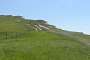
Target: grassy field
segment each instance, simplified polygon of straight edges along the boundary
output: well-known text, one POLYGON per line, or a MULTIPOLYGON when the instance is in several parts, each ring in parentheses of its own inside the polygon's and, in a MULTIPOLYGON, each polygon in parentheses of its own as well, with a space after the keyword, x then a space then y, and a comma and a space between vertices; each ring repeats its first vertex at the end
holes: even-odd
POLYGON ((90 48, 82 43, 81 43, 78 41, 74 39, 70 38, 66 36, 54 34, 55 33, 45 32, 37 32, 34 31, 30 32, 25 32, 23 33, 19 32, 21 33, 17 32, 16 33, 14 32, 1 32, 0 35, 1 36, 3 37, 0 37, 0 60, 90 60, 90 48))
POLYGON ((20 16, 13 16, 9 15, 5 16, 1 15, 3 16, 0 16, 0 60, 90 60, 90 49, 89 44, 90 44, 89 40, 90 42, 90 37, 89 35, 85 35, 81 33, 77 32, 75 32, 65 31, 61 29, 57 29, 55 26, 47 24, 47 22, 42 20, 31 20, 25 19, 20 16), (50 28, 50 30, 46 30, 45 28, 50 28), (40 24, 42 27, 42 28, 39 26, 40 24), (42 29, 42 31, 39 30, 42 29))

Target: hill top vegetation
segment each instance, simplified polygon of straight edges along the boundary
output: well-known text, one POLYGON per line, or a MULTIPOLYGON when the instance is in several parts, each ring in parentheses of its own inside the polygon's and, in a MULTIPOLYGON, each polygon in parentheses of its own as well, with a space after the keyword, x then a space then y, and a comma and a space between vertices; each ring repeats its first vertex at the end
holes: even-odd
POLYGON ((84 33, 76 32, 67 31, 60 29, 59 29, 52 25, 49 25, 46 21, 42 20, 38 20, 26 19, 21 16, 4 15, 1 15, 0 18, 0 60, 90 60, 90 36, 88 35, 82 34, 84 33))

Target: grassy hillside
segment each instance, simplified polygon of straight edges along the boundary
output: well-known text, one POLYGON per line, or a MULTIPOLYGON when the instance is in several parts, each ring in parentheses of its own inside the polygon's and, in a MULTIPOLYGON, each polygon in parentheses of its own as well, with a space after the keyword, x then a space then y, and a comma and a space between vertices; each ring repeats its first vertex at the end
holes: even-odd
POLYGON ((1 16, 0 19, 1 23, 0 21, 0 60, 90 60, 90 49, 89 45, 83 42, 82 39, 86 39, 86 41, 89 40, 90 36, 74 32, 70 32, 61 30, 58 30, 58 29, 54 27, 56 26, 48 25, 46 22, 41 20, 37 21, 30 20, 30 21, 19 16, 20 17, 16 16, 1 16), (42 25, 46 27, 41 27, 38 25, 42 25), (49 29, 45 28, 48 27, 49 29))
POLYGON ((54 26, 47 24, 47 22, 42 20, 38 20, 24 19, 24 18, 20 16, 16 16, 6 15, 5 16, 1 15, 0 18, 0 32, 22 32, 34 30, 48 30, 48 28, 54 28, 54 26))

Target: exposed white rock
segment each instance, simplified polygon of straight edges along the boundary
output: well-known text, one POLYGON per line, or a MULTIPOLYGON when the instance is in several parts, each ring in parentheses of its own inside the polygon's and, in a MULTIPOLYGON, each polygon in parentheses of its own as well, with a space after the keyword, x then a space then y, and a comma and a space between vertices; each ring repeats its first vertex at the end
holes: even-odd
POLYGON ((39 25, 39 27, 44 28, 48 30, 49 30, 49 28, 45 26, 41 25, 39 25))
POLYGON ((35 27, 32 28, 37 31, 37 28, 35 27))
POLYGON ((38 25, 34 25, 37 29, 42 30, 38 25))

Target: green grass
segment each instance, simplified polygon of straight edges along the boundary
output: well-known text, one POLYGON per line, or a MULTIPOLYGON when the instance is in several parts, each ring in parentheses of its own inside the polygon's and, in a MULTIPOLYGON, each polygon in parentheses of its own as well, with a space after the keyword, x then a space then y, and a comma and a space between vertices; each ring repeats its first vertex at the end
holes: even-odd
POLYGON ((47 24, 47 26, 52 27, 52 30, 54 30, 54 32, 47 31, 45 30, 41 31, 37 31, 33 30, 34 25, 39 24, 45 25, 48 22, 46 22, 42 20, 33 20, 35 21, 31 20, 25 19, 20 16, 0 16, 0 60, 90 60, 90 48, 88 44, 90 44, 89 41, 90 41, 90 37, 89 35, 85 35, 81 33, 66 31, 62 30, 63 29, 58 29, 51 25, 47 24))
MULTIPOLYGON (((90 55, 89 57, 90 52, 90 48, 81 43, 74 39, 70 38, 66 36, 54 34, 55 33, 45 32, 38 32, 32 31, 34 32, 29 32, 19 33, 19 36, 21 36, 16 38, 16 34, 12 32, 13 33, 9 32, 11 33, 8 32, 7 34, 8 36, 6 40, 5 38, 2 40, 0 40, 0 60, 90 60, 90 55), (10 38, 10 36, 13 36, 13 38, 10 38)), ((3 36, 6 36, 6 34, 3 34, 3 36)))

